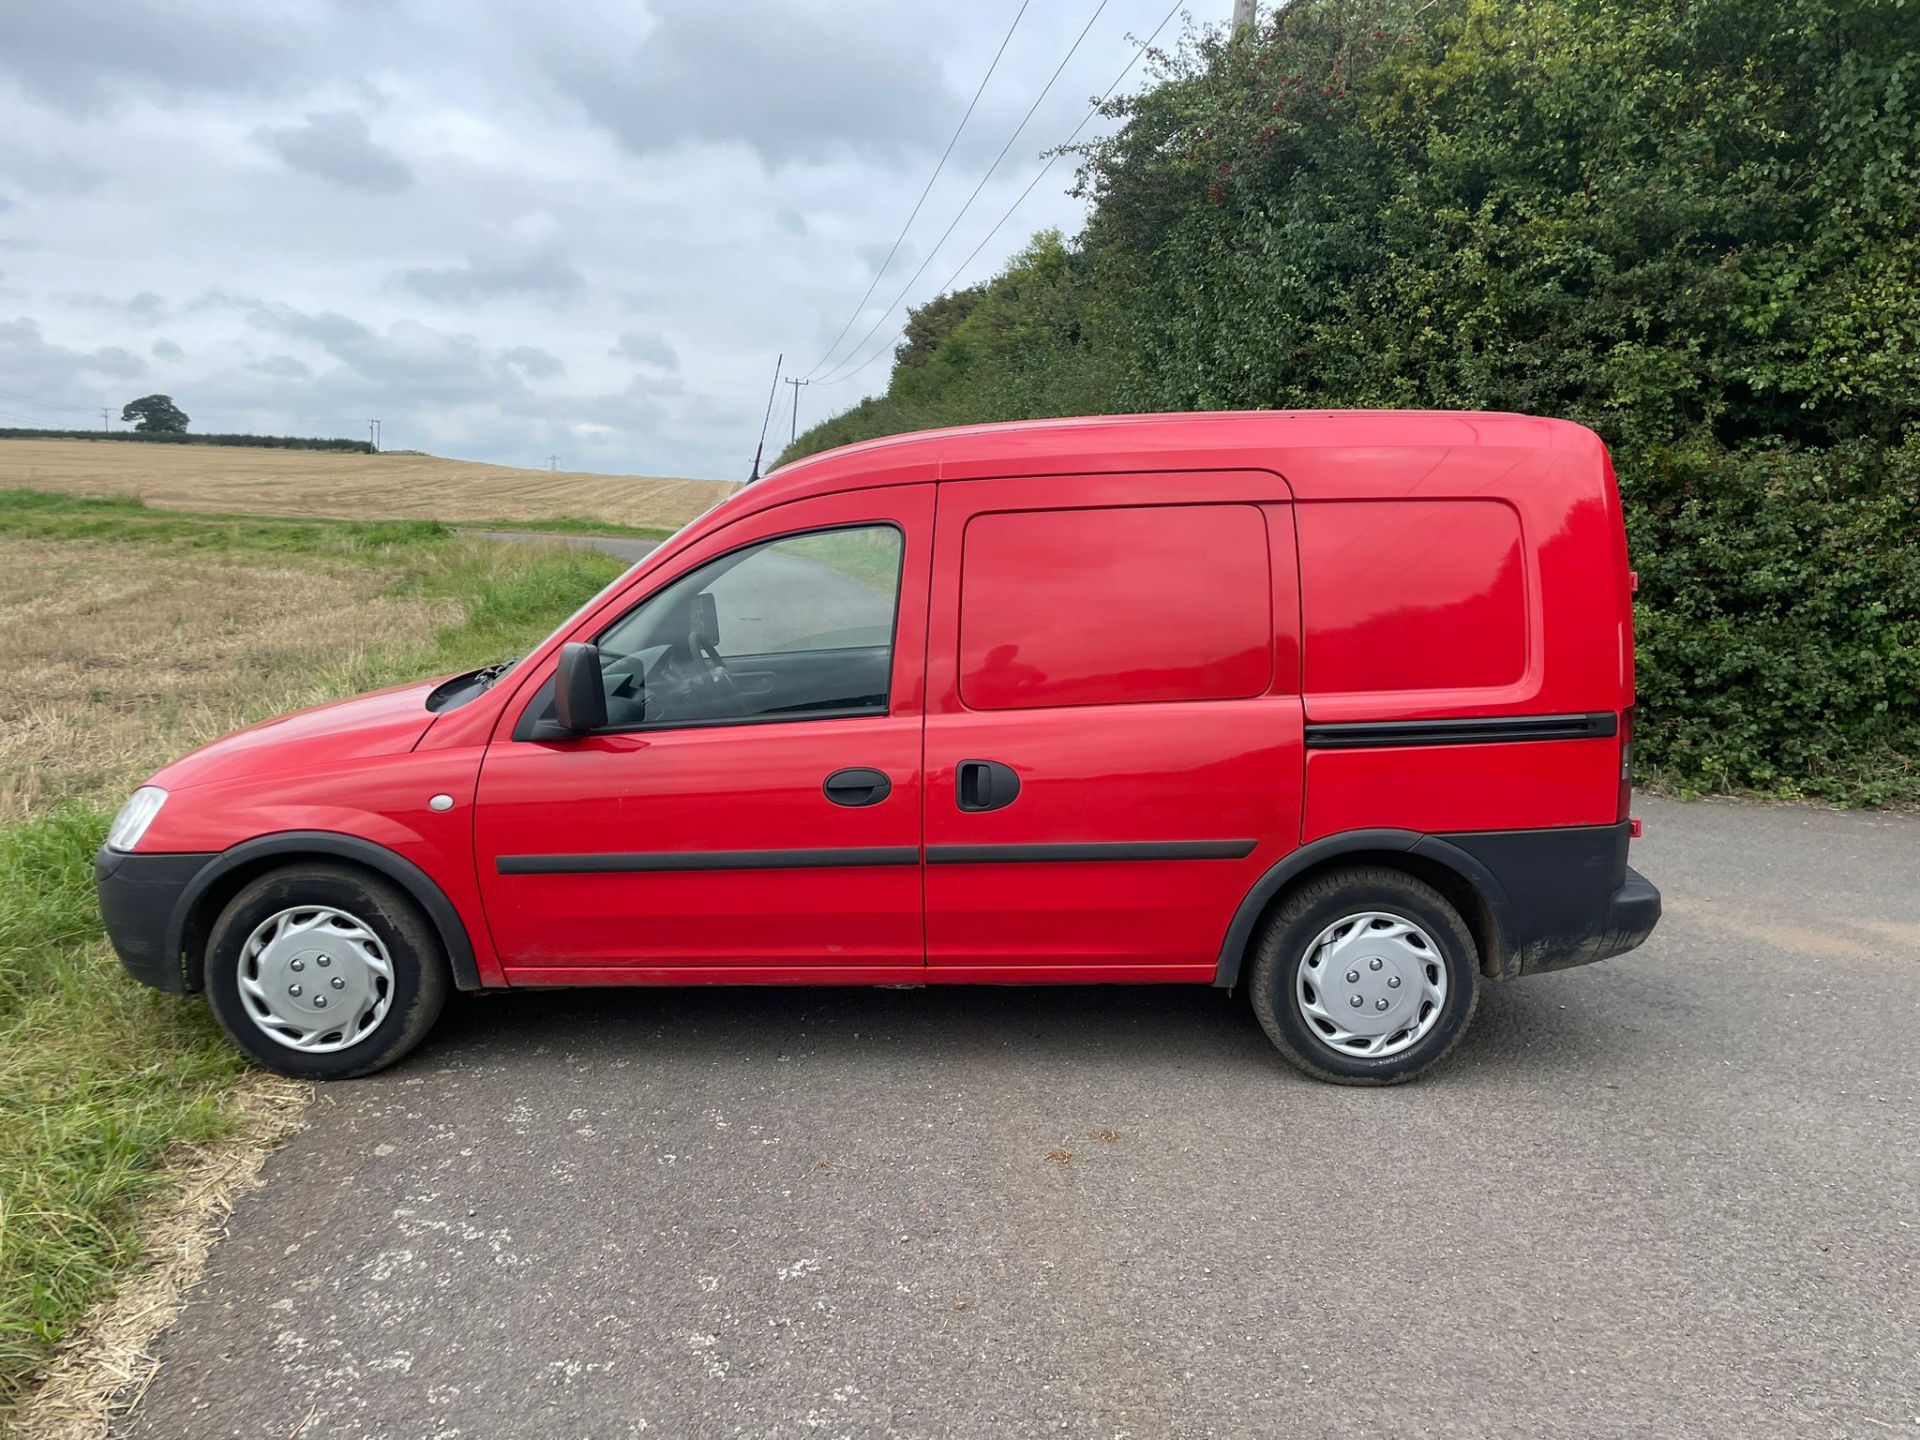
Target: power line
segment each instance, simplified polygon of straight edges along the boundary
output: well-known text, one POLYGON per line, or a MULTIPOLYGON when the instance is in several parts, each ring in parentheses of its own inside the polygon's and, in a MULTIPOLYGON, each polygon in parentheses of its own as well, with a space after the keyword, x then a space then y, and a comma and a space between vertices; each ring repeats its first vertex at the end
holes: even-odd
POLYGON ((12 400, 46 409, 91 415, 99 407, 89 406, 77 406, 48 401, 16 392, 0 390, 0 395, 12 400))
MULTIPOLYGON (((1071 144, 1101 109, 1187 0, 1177 0, 1174 4, 1074 129, 1037 170, 1026 186, 941 286, 934 291, 936 295, 948 292, 954 283, 1031 193, 1059 159, 1059 151, 1071 144)), ((877 359, 891 350, 891 339, 852 370, 816 383, 835 384, 849 380, 869 367, 877 359)))
POLYGON ((818 373, 827 363, 863 310, 893 259, 924 204, 1008 46, 1031 0, 1023 0, 1001 43, 941 156, 883 262, 874 273, 865 293, 850 313, 841 330, 820 358, 805 374, 809 378, 818 373))
MULTIPOLYGON (((1099 0, 1090 18, 1035 99, 1003 147, 940 237, 895 299, 873 324, 837 369, 844 370, 883 323, 899 306, 966 213, 1013 146, 1106 7, 1108 0, 1099 0)), ((833 383, 844 376, 828 375, 821 383, 833 383)))

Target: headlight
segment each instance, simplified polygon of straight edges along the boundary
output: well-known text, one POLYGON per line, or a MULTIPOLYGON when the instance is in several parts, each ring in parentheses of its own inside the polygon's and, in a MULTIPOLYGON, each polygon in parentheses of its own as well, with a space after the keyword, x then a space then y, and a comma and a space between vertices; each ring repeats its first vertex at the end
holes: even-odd
POLYGON ((159 787, 143 786, 136 790, 114 818, 107 837, 108 848, 124 852, 133 851, 166 800, 167 792, 159 787))

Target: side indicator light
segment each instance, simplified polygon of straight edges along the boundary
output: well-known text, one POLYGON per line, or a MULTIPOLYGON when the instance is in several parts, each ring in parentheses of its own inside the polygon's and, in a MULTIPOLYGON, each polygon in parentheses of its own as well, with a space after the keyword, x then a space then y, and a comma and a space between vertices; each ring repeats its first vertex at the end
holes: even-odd
POLYGON ((1638 576, 1636 571, 1630 571, 1628 576, 1629 582, 1629 594, 1637 594, 1639 586, 1638 576))
POLYGON ((1643 832, 1643 823, 1639 817, 1632 817, 1629 822, 1629 830, 1630 838, 1640 838, 1643 832))

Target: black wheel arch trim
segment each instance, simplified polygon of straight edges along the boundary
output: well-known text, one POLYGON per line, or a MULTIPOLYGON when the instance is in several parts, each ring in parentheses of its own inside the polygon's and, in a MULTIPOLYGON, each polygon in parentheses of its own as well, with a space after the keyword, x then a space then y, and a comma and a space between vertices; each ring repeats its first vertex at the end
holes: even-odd
POLYGON ((1312 868, 1347 855, 1384 852, 1413 855, 1448 868, 1474 888, 1486 905, 1502 952, 1509 949, 1514 917, 1506 891, 1491 869, 1464 850, 1438 836, 1400 829, 1368 829, 1344 832, 1319 839, 1293 851, 1262 874, 1237 908, 1219 952, 1214 985, 1230 989, 1237 985, 1263 912, 1291 881, 1312 868))
MULTIPOLYGON (((218 854, 191 879, 175 903, 168 925, 168 953, 179 955, 185 950, 189 925, 202 899, 218 881, 240 868, 276 857, 338 859, 361 865, 400 886, 422 909, 445 946, 455 987, 466 992, 482 989, 470 936, 457 910, 434 880, 416 864, 381 844, 348 834, 319 831, 287 831, 243 841, 218 854)), ((204 955, 187 956, 188 990, 201 990, 204 955)))

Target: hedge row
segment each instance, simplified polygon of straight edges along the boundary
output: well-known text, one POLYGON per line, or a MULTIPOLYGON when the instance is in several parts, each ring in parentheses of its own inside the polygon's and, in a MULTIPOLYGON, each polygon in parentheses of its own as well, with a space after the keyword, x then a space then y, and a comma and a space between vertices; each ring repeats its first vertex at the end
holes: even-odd
POLYGON ((1401 406, 1511 410, 1567 417, 1595 427, 1614 452, 1638 571, 1642 758, 1683 790, 1752 789, 1863 802, 1920 801, 1920 66, 1913 6, 1888 0, 1294 0, 1243 41, 1200 30, 1159 60, 1158 83, 1113 107, 1120 127, 1081 154, 1089 223, 1073 243, 1042 235, 995 280, 917 311, 885 394, 810 430, 790 453, 926 425, 1056 414, 1264 407, 1401 406))
POLYGON ((249 447, 373 453, 371 441, 336 438, 218 434, 88 430, 54 430, 0 427, 0 439, 20 438, 249 447))

